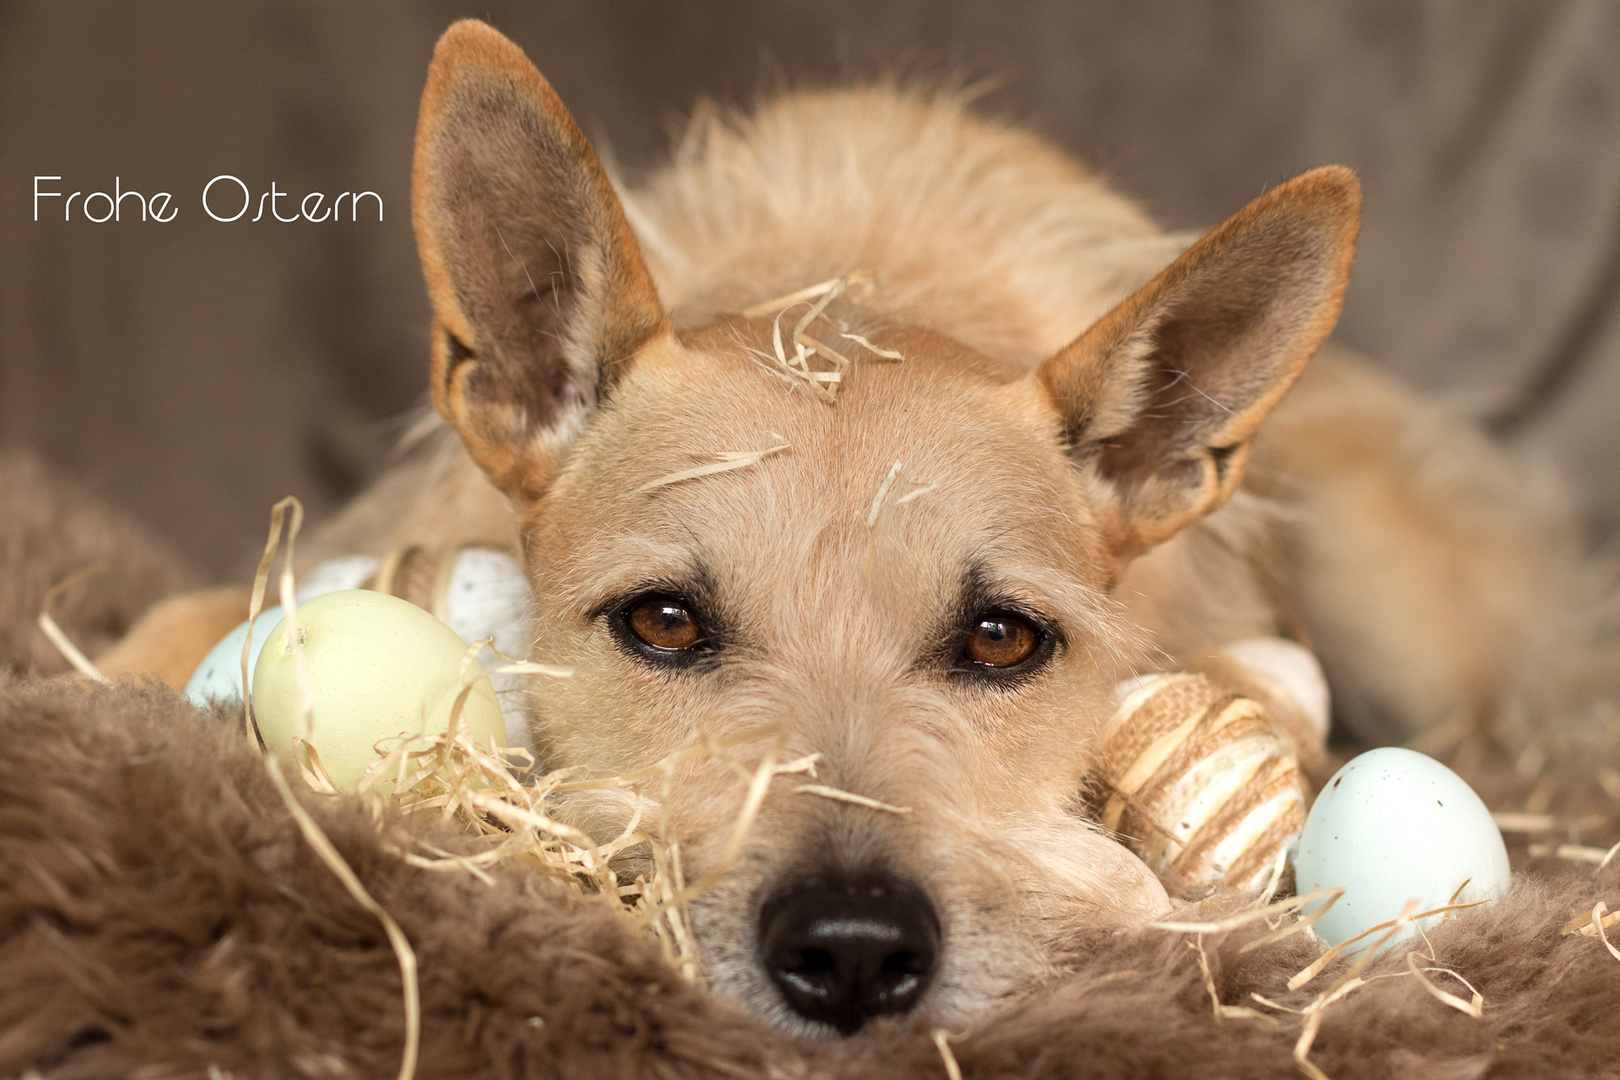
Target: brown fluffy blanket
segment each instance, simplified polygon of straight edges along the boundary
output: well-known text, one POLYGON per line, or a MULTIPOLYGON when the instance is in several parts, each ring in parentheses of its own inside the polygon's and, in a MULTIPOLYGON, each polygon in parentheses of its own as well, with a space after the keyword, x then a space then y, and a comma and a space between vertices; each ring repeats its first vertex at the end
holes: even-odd
MULTIPOLYGON (((394 1077, 403 1044, 400 971, 382 931, 314 854, 231 717, 200 712, 157 685, 96 685, 3 673, 31 665, 14 651, 0 663, 0 1076, 99 1078, 394 1077)), ((565 887, 508 871, 489 886, 463 874, 416 870, 388 852, 395 823, 377 827, 353 801, 310 797, 306 802, 374 897, 398 919, 419 957, 423 1024, 419 1076, 646 1078, 945 1078, 946 1065, 928 1030, 887 1023, 847 1043, 797 1045, 688 985, 619 917, 565 887)), ((1482 1020, 1442 1005, 1409 976, 1373 980, 1327 1008, 1310 1059, 1331 1077, 1620 1077, 1620 962, 1592 937, 1558 933, 1571 916, 1601 899, 1620 907, 1620 869, 1522 858, 1516 888, 1505 903, 1461 915, 1432 936, 1438 962, 1465 976, 1485 998, 1482 1020)), ((1253 930, 1205 939, 1213 987, 1224 1004, 1251 1005, 1271 1018, 1216 1018, 1196 954, 1182 935, 1150 930, 1075 940, 1066 976, 949 1044, 967 1080, 995 1077, 1293 1077, 1300 1016, 1254 1003, 1251 992, 1299 1010, 1343 964, 1296 993, 1282 984, 1315 954, 1301 937, 1241 953, 1253 930)), ((0 606, 0 646, 16 649, 18 620, 33 613, 0 606)), ((1406 971, 1404 954, 1382 957, 1368 975, 1406 971)), ((27 581, 28 567, 0 562, 0 576, 27 581)))
POLYGON ((32 454, 0 450, 0 669, 47 674, 68 670, 69 665, 37 628, 36 620, 49 588, 77 572, 100 564, 104 571, 65 592, 53 605, 53 615, 79 647, 92 656, 122 637, 142 611, 164 596, 202 584, 163 543, 32 454))

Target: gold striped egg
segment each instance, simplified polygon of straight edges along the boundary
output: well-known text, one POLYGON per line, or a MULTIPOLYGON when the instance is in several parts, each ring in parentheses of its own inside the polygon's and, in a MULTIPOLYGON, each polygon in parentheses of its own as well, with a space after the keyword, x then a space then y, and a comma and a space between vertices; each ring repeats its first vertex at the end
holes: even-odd
POLYGON ((1268 885, 1285 849, 1302 830, 1306 812, 1306 784, 1293 743, 1258 700, 1230 692, 1197 673, 1178 673, 1143 677, 1122 685, 1123 696, 1100 741, 1100 752, 1093 774, 1099 820, 1173 889, 1216 885, 1254 892, 1268 885))

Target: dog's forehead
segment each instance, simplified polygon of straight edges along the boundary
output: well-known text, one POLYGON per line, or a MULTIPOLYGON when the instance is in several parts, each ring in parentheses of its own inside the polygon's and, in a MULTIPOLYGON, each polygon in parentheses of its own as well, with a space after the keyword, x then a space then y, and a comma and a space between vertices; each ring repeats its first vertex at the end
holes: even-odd
POLYGON ((770 362, 768 328, 708 333, 642 356, 576 449, 544 508, 556 562, 572 563, 582 576, 639 563, 643 577, 676 576, 704 559, 735 576, 779 583, 793 571, 889 578, 909 575, 912 587, 955 588, 966 570, 1037 568, 1063 572, 1085 562, 1091 525, 1082 485, 1059 444, 1059 422, 1039 389, 1021 373, 923 331, 890 331, 882 340, 905 354, 905 360, 855 359, 843 370, 835 401, 770 362))

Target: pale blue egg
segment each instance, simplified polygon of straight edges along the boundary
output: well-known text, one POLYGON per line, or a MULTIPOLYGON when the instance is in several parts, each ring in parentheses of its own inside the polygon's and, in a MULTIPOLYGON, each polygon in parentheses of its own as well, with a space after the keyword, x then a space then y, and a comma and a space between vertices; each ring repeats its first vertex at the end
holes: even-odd
MULTIPOLYGON (((1485 804, 1463 779, 1438 761, 1408 749, 1389 747, 1366 752, 1349 762, 1327 783, 1309 812, 1294 861, 1297 893, 1330 887, 1343 887, 1347 892, 1313 925, 1317 935, 1330 944, 1338 944, 1378 924, 1396 919, 1407 901, 1417 901, 1417 912, 1443 907, 1456 896, 1459 903, 1500 899, 1510 884, 1509 861, 1503 839, 1485 804)), ((1409 937, 1417 928, 1410 923, 1398 937, 1409 937)), ((1369 944, 1381 935, 1375 933, 1363 941, 1369 944)), ((1423 924, 1438 923, 1436 915, 1423 924)))
MULTIPOLYGON (((218 642, 205 657, 186 685, 184 695, 198 706, 207 706, 213 700, 242 701, 241 654, 248 630, 248 622, 244 621, 218 642)), ((274 606, 263 610, 254 626, 254 656, 250 659, 249 672, 256 666, 258 655, 271 633, 282 621, 282 607, 274 606)))

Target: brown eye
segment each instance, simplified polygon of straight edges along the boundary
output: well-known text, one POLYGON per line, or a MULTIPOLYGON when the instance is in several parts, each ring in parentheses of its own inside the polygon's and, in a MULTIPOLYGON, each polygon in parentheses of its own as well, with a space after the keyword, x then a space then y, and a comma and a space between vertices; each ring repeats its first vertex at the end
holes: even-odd
POLYGON ((978 617, 965 641, 964 654, 967 660, 990 667, 1003 668, 1017 665, 1028 659, 1036 652, 1041 640, 1039 632, 1029 621, 1018 615, 1002 612, 991 612, 978 617))
POLYGON ((657 649, 676 651, 689 649, 698 644, 703 635, 702 627, 693 612, 680 600, 667 596, 652 595, 639 599, 625 614, 625 623, 633 635, 643 643, 657 649))

